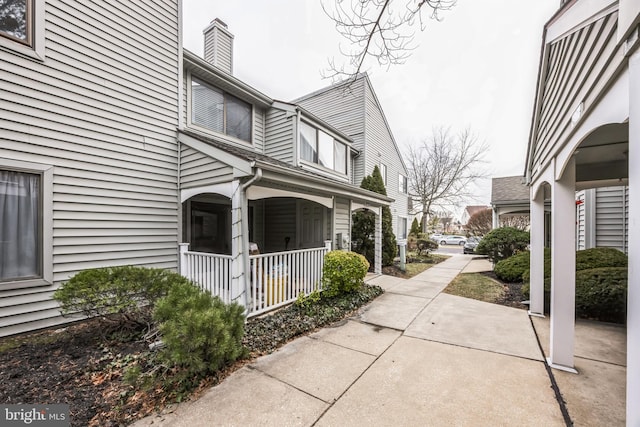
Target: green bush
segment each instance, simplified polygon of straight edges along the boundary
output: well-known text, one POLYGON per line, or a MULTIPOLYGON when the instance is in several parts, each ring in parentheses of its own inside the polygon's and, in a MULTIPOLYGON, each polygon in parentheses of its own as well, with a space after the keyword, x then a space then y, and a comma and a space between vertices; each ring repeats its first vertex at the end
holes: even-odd
POLYGON ((624 323, 626 318, 627 276, 627 267, 605 267, 584 270, 576 272, 576 314, 580 317, 611 322, 624 323))
POLYGON ((417 242, 417 246, 418 256, 420 256, 421 255, 423 251, 428 255, 430 251, 439 249, 438 248, 438 243, 428 239, 419 239, 417 242))
POLYGON ((190 282, 181 282, 172 286, 167 295, 157 302, 154 312, 154 318, 159 324, 159 329, 165 346, 161 356, 172 365, 184 369, 183 374, 199 376, 216 371, 246 354, 242 341, 244 330, 244 308, 237 303, 225 304, 217 296, 212 297, 210 292, 201 290, 190 282))
POLYGON ((486 234, 476 248, 476 253, 480 254, 484 254, 488 256, 489 260, 495 263, 508 258, 517 253, 526 249, 530 239, 529 233, 512 227, 502 227, 493 230, 486 234))
POLYGON ((364 256, 354 252, 349 252, 336 250, 328 252, 325 257, 323 268, 323 295, 331 297, 351 292, 361 286, 364 282, 364 278, 369 268, 369 263, 364 256))
POLYGON ((414 218, 411 225, 410 231, 410 235, 417 236, 421 233, 421 228, 417 218, 414 218))
POLYGON ((167 294, 170 287, 176 284, 188 282, 180 275, 171 271, 133 266, 119 266, 84 270, 78 273, 56 290, 53 296, 61 305, 61 310, 63 315, 79 313, 89 317, 100 316, 123 315, 134 318, 147 306, 153 306, 159 298, 167 294))
POLYGON ((576 251, 576 271, 605 267, 628 267, 627 255, 614 248, 603 247, 576 251))
POLYGON ((497 277, 502 281, 511 283, 522 282, 524 273, 529 271, 530 263, 530 252, 526 250, 514 255, 506 259, 497 262, 494 268, 494 271, 497 277))

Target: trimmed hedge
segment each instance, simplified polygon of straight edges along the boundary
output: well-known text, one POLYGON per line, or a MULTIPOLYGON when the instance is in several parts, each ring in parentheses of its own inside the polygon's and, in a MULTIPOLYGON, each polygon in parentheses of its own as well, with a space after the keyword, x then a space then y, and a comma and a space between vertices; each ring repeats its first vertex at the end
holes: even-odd
POLYGON ((614 248, 601 247, 582 250, 576 252, 576 271, 580 271, 590 269, 606 267, 627 267, 628 263, 628 258, 626 254, 614 248))
POLYGON ((576 314, 581 317, 610 322, 624 323, 626 319, 627 278, 627 267, 606 267, 583 270, 576 273, 576 314))
POLYGON ((352 292, 361 286, 364 282, 364 278, 369 268, 369 263, 365 257, 357 253, 338 250, 334 250, 327 253, 325 257, 323 268, 323 295, 330 297, 352 292))
POLYGON ((517 229, 513 227, 501 227, 493 230, 486 234, 476 248, 476 253, 487 255, 488 259, 494 263, 506 259, 519 252, 526 250, 530 240, 530 236, 528 232, 517 229))
POLYGON ((497 277, 504 282, 515 283, 523 281, 523 274, 529 271, 530 265, 530 251, 522 251, 504 260, 499 261, 494 267, 494 271, 497 277))

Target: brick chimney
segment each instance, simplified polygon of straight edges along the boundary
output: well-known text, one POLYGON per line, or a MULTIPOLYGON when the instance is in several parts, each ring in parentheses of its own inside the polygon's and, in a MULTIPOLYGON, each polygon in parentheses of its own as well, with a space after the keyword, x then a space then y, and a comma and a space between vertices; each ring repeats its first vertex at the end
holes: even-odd
POLYGON ((208 62, 218 67, 227 73, 232 74, 233 68, 233 40, 234 36, 229 32, 226 24, 217 17, 211 23, 204 31, 204 59, 208 62))

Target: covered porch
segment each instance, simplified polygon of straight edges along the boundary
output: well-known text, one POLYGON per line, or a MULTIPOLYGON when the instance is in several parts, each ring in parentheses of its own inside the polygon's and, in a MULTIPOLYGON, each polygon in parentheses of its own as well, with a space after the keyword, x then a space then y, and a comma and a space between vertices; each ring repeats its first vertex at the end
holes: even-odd
MULTIPOLYGON (((245 150, 234 149, 231 153, 200 138, 185 134, 180 139, 187 159, 204 152, 217 161, 208 171, 213 175, 215 169, 227 171, 215 179, 222 182, 201 185, 184 185, 180 192, 182 221, 180 252, 180 270, 182 274, 227 302, 235 301, 246 307, 248 316, 254 316, 292 302, 302 293, 307 294, 321 288, 324 254, 333 249, 348 250, 351 227, 351 210, 367 208, 377 212, 377 231, 381 230, 380 207, 390 203, 391 199, 359 188, 344 182, 329 179, 291 167, 279 161, 245 150)), ((381 254, 381 231, 376 234, 376 252, 381 254)), ((377 256, 374 270, 381 272, 381 256, 377 256)))

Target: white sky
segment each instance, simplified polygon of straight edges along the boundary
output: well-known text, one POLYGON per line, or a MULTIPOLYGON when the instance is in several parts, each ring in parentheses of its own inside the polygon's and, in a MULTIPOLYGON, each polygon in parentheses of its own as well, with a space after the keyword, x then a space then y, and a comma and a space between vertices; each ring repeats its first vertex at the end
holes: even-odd
MULTIPOLYGON (((408 145, 417 143, 430 134, 432 127, 443 125, 458 129, 468 126, 490 145, 485 167, 492 177, 519 175, 523 172, 540 51, 543 25, 559 7, 559 0, 460 0, 452 11, 444 13, 442 22, 428 21, 425 32, 416 32, 415 43, 417 47, 405 64, 386 69, 373 64, 366 68, 396 140, 403 152, 408 145)), ((319 0, 183 0, 184 47, 201 56, 203 52, 203 29, 216 17, 222 19, 234 37, 234 75, 273 98, 288 101, 331 84, 320 76, 332 56, 341 63, 339 46, 348 47, 322 9, 319 0)), ((487 179, 477 183, 477 200, 469 200, 467 204, 489 204, 491 180, 487 179)))

